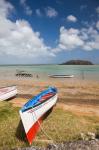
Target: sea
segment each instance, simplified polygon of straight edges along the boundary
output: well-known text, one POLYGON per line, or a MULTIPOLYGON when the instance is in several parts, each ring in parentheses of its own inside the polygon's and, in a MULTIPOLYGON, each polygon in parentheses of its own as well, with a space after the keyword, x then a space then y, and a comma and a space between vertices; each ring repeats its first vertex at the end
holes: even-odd
POLYGON ((0 79, 10 79, 15 78, 16 74, 17 73, 21 71, 23 71, 27 73, 31 73, 32 74, 35 79, 37 76, 42 79, 49 78, 49 75, 55 75, 53 74, 62 75, 74 75, 74 79, 79 79, 92 80, 99 81, 99 65, 1 65, 0 68, 0 79))

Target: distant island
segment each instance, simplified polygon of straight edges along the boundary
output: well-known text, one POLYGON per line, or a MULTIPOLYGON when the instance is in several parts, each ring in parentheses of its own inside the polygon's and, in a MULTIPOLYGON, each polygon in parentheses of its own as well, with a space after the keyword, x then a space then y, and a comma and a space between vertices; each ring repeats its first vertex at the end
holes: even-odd
POLYGON ((65 62, 59 65, 93 65, 93 63, 89 61, 85 60, 72 60, 65 62))

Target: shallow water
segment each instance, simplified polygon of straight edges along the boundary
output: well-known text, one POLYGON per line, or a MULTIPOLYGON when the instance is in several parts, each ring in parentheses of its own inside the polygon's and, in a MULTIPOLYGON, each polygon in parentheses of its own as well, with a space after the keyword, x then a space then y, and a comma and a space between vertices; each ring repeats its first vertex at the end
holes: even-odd
POLYGON ((45 79, 49 78, 48 75, 53 74, 59 74, 74 75, 74 78, 77 79, 81 79, 92 80, 99 81, 99 65, 16 65, 10 66, 12 65, 8 65, 4 66, 0 66, 0 79, 5 78, 10 79, 15 78, 15 74, 19 71, 23 71, 33 74, 33 77, 36 78, 38 74, 39 78, 43 79, 47 78, 45 79))

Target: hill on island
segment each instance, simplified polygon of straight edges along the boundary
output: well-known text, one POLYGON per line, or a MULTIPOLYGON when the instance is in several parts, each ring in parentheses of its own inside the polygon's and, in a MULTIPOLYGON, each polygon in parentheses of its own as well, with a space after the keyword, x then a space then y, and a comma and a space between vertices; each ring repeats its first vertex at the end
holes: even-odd
POLYGON ((59 65, 93 65, 93 63, 89 61, 85 60, 72 60, 65 62, 59 65))

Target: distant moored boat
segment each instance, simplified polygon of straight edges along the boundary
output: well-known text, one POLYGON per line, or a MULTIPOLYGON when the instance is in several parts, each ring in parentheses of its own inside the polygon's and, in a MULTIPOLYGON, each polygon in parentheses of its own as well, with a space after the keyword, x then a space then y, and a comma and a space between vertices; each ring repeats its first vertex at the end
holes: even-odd
POLYGON ((73 78, 75 76, 73 75, 49 75, 49 77, 54 78, 73 78))
POLYGON ((17 94, 17 91, 16 86, 7 86, 9 87, 4 87, 0 88, 0 101, 6 100, 13 97, 17 94))

